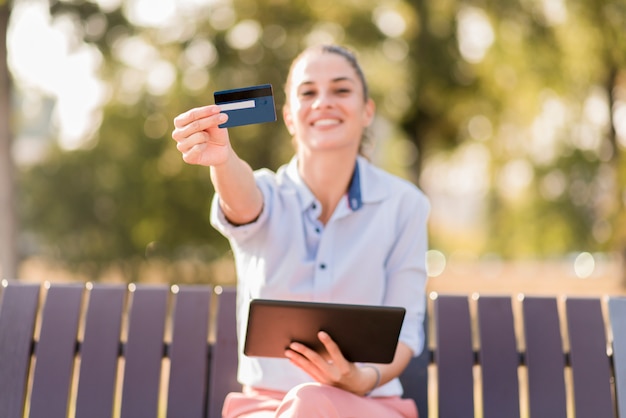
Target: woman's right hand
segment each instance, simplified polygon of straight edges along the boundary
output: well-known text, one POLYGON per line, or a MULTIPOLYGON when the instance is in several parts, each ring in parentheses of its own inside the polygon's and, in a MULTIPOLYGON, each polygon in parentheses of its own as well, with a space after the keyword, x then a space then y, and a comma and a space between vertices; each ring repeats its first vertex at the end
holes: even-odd
POLYGON ((177 149, 181 152, 183 159, 186 163, 207 166, 218 166, 226 162, 230 156, 231 148, 227 129, 217 127, 228 119, 228 115, 220 112, 219 105, 210 105, 202 107, 195 108, 181 114, 174 119, 175 128, 171 136, 177 143, 177 149))

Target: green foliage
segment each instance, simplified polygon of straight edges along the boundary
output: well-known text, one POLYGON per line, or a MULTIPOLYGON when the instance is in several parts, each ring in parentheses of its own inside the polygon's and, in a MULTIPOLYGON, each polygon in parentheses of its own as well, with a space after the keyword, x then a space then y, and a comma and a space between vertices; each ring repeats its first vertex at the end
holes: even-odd
POLYGON ((34 167, 22 174, 22 190, 28 190, 28 194, 23 194, 21 212, 24 216, 23 223, 33 232, 45 237, 46 247, 39 251, 76 266, 87 267, 87 274, 96 275, 116 260, 138 260, 164 257, 173 260, 190 255, 188 248, 195 248, 194 255, 207 262, 213 260, 225 251, 225 245, 208 223, 209 204, 212 194, 207 169, 196 170, 183 164, 175 149, 166 137, 152 138, 146 137, 142 124, 137 123, 139 116, 150 121, 150 117, 133 114, 132 110, 110 106, 94 148, 70 152, 54 149, 45 163, 34 167))

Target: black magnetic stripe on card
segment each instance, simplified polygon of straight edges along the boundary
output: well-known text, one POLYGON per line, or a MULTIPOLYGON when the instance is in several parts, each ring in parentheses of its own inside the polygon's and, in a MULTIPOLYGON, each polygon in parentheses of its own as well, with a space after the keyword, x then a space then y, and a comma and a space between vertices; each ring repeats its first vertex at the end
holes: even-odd
POLYGON ((248 88, 237 90, 232 90, 221 92, 214 92, 215 103, 218 104, 261 97, 272 96, 272 89, 270 85, 266 86, 253 88, 248 88))

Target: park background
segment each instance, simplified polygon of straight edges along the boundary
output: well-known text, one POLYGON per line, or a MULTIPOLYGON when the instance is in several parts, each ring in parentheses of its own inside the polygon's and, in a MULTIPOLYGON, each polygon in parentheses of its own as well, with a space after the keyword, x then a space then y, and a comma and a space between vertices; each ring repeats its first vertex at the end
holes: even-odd
POLYGON ((34 281, 86 281, 233 284, 235 279, 229 243, 209 226, 209 207, 213 193, 206 168, 185 165, 171 138, 174 116, 190 108, 213 103, 213 91, 263 83, 274 85, 278 122, 231 129, 234 149, 255 168, 278 168, 294 152, 282 120, 283 84, 290 62, 303 47, 319 43, 339 43, 357 50, 378 109, 369 147, 372 162, 417 184, 431 199, 428 264, 430 290, 446 292, 609 294, 626 291, 626 3, 622 0, 305 0, 100 0, 94 1, 0 0, 0 278, 34 281))

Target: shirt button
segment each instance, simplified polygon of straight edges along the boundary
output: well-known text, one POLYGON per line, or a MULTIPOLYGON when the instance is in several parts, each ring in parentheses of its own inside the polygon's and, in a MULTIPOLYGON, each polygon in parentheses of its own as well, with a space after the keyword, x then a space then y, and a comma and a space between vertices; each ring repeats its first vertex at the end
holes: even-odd
POLYGON ((319 268, 323 270, 326 269, 326 264, 322 263, 319 265, 319 268))
POLYGON ((317 207, 315 203, 314 203, 311 205, 312 209, 316 209, 316 207, 317 207))
POLYGON ((318 227, 316 227, 315 230, 316 233, 320 233, 321 231, 322 230, 318 227))

